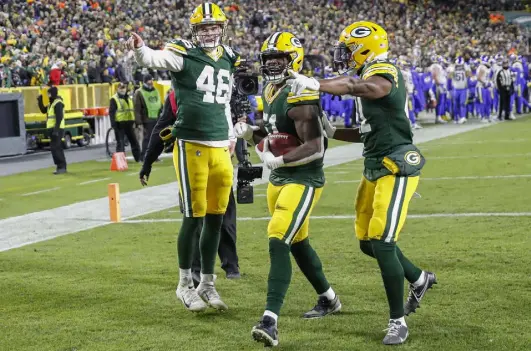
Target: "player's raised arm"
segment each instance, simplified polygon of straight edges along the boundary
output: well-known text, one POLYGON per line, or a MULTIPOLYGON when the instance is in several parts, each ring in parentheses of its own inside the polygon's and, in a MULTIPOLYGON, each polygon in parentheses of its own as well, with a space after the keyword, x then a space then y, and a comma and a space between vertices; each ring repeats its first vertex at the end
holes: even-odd
POLYGON ((141 37, 137 33, 132 33, 131 38, 128 40, 127 45, 129 49, 134 50, 136 61, 143 66, 160 70, 169 70, 174 72, 178 72, 182 70, 184 61, 182 55, 186 52, 183 47, 184 52, 180 51, 180 46, 169 42, 163 50, 154 50, 146 46, 141 37))
POLYGON ((368 79, 364 80, 348 76, 344 76, 328 79, 324 79, 318 80, 314 78, 306 77, 295 72, 290 72, 294 79, 290 81, 292 88, 292 92, 299 94, 302 90, 307 89, 329 93, 333 95, 350 95, 370 99, 378 99, 384 97, 389 94, 392 88, 392 83, 388 80, 379 76, 372 76, 368 79))

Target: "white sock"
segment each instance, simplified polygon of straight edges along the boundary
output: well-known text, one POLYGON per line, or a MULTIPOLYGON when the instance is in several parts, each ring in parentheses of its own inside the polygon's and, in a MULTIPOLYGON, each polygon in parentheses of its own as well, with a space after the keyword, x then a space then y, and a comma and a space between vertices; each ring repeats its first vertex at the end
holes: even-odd
POLYGON ((191 269, 179 269, 179 274, 180 278, 179 283, 182 285, 189 285, 192 280, 192 276, 191 269))
POLYGON ((330 287, 328 290, 318 296, 323 296, 327 298, 329 301, 333 301, 331 300, 335 299, 336 295, 333 289, 330 287))
POLYGON ((404 316, 403 317, 395 319, 390 319, 390 321, 395 321, 396 323, 396 321, 400 322, 401 325, 407 326, 404 316))
POLYGON ((214 274, 205 274, 201 273, 200 275, 201 279, 201 282, 199 283, 203 284, 205 283, 213 285, 216 277, 214 274))
POLYGON ((415 287, 418 287, 424 284, 426 280, 426 274, 423 270, 420 276, 416 281, 411 284, 415 287))
POLYGON ((264 316, 268 316, 274 319, 275 321, 275 323, 277 323, 278 317, 278 315, 270 311, 266 310, 265 311, 263 315, 264 316))

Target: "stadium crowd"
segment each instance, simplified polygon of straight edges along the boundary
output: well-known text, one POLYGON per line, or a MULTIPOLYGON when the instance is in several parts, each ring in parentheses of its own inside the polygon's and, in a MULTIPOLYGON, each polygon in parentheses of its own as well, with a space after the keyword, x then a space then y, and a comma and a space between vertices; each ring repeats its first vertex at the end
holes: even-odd
MULTIPOLYGON (((159 48, 168 40, 176 36, 189 37, 188 17, 197 0, 158 0, 142 2, 131 0, 1 0, 0 12, 0 87, 72 84, 107 83, 118 81, 140 82, 148 70, 138 67, 122 44, 133 31, 140 33, 150 47, 159 48)), ((245 57, 256 63, 261 42, 272 32, 281 29, 291 31, 304 42, 307 54, 320 56, 325 64, 330 63, 330 51, 340 29, 348 22, 358 19, 372 20, 384 26, 390 34, 392 55, 406 57, 414 65, 427 65, 429 58, 436 54, 453 60, 458 55, 466 58, 508 52, 524 53, 527 46, 526 39, 518 27, 489 20, 489 10, 523 10, 523 1, 511 0, 417 0, 315 0, 311 1, 297 0, 217 1, 226 12, 230 20, 227 37, 232 39, 230 44, 245 57)), ((167 78, 164 72, 149 72, 157 78, 167 78)))

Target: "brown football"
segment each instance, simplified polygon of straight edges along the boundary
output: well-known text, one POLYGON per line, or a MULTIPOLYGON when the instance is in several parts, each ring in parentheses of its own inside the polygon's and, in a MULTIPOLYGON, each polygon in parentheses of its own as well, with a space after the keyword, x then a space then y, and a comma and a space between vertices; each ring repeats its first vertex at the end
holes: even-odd
POLYGON ((263 152, 263 148, 265 140, 268 139, 269 141, 269 150, 273 155, 278 156, 284 155, 300 145, 302 145, 298 138, 290 134, 284 133, 277 133, 273 134, 270 134, 265 138, 261 140, 257 147, 260 152, 263 152))

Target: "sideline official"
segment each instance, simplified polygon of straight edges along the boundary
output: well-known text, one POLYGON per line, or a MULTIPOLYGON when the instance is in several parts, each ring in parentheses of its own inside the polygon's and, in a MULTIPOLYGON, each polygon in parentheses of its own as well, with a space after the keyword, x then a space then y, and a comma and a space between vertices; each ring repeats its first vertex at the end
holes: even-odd
POLYGON ((143 86, 135 92, 134 99, 134 108, 136 124, 143 126, 143 136, 141 156, 141 160, 143 161, 146 153, 147 148, 152 132, 162 108, 162 102, 158 91, 154 88, 153 77, 149 74, 143 77, 143 86))
MULTIPOLYGON (((147 185, 152 168, 152 165, 163 151, 173 149, 173 143, 168 143, 165 145, 159 134, 165 128, 174 124, 176 120, 177 107, 173 90, 172 89, 165 99, 162 111, 153 129, 146 151, 142 168, 139 174, 140 181, 143 186, 147 185)), ((221 263, 221 267, 226 273, 227 279, 236 279, 240 278, 240 274, 236 244, 236 202, 232 190, 230 193, 228 206, 223 218, 220 236, 220 243, 218 249, 218 253, 221 263)), ((194 253, 194 259, 192 265, 192 275, 195 287, 200 283, 200 265, 199 238, 200 232, 198 232, 194 253)), ((235 145, 231 145, 231 155, 234 151, 235 145)), ((181 203, 179 198, 179 205, 181 203)))
POLYGON ((511 96, 514 92, 514 83, 513 78, 511 72, 509 68, 509 62, 505 59, 502 64, 502 69, 497 73, 496 80, 496 84, 499 94, 498 120, 511 119, 511 120, 516 118, 511 115, 510 107, 510 102, 511 96), (502 118, 502 113, 504 113, 506 117, 502 118))
POLYGON ((50 136, 50 147, 53 160, 56 167, 55 175, 67 173, 67 164, 62 145, 62 139, 64 135, 65 124, 64 113, 64 104, 62 98, 58 95, 58 91, 57 87, 53 86, 47 90, 47 92, 50 104, 46 107, 43 103, 43 99, 42 95, 39 95, 38 100, 38 105, 41 112, 47 114, 46 127, 47 132, 50 136))

